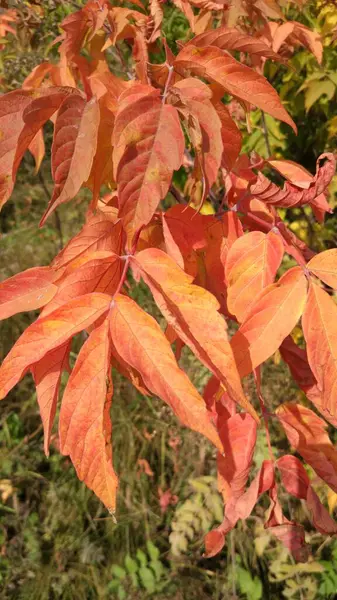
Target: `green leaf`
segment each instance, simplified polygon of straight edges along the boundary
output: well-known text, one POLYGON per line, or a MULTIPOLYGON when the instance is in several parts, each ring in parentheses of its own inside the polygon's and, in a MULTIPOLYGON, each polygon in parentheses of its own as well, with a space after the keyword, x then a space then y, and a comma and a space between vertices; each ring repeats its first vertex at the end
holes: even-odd
POLYGON ((139 571, 139 574, 141 582, 143 586, 149 594, 150 593, 154 593, 155 589, 156 589, 154 576, 152 572, 149 568, 145 567, 141 567, 139 571))
POLYGON ((136 553, 136 556, 139 562, 141 567, 146 567, 148 560, 146 555, 142 550, 138 549, 136 553))
POLYGON ((329 80, 314 82, 309 85, 307 90, 305 94, 305 106, 307 113, 313 105, 322 95, 326 95, 328 97, 328 101, 332 99, 335 93, 336 89, 334 84, 329 80))
POLYGON ((146 543, 148 553, 150 557, 151 561, 155 561, 159 559, 160 553, 157 547, 149 540, 146 543))
POLYGON ((114 576, 121 580, 125 579, 126 575, 126 571, 121 567, 118 565, 113 564, 111 568, 111 571, 114 576))
POLYGON ((120 586, 117 591, 117 596, 119 600, 125 600, 126 596, 126 593, 123 587, 121 586, 120 586))
POLYGON ((154 571, 155 575, 157 581, 161 581, 160 580, 163 575, 165 571, 165 569, 163 565, 160 561, 156 560, 155 561, 151 561, 149 566, 150 566, 153 571, 154 571))
POLYGON ((133 559, 131 557, 129 554, 127 554, 124 561, 125 567, 126 569, 129 574, 133 574, 137 572, 138 570, 138 566, 137 562, 133 559))

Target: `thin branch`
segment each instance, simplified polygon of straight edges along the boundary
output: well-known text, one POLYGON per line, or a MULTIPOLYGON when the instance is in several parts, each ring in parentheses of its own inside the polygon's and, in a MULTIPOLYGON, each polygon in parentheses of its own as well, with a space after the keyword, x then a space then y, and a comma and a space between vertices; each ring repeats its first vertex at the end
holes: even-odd
POLYGON ((168 69, 168 76, 166 81, 164 90, 162 98, 162 103, 165 104, 165 103, 169 88, 173 73, 174 69, 175 68, 171 65, 168 65, 166 62, 166 65, 168 69))
POLYGON ((178 203, 183 204, 187 204, 187 202, 179 190, 172 184, 169 189, 170 192, 174 197, 178 203))

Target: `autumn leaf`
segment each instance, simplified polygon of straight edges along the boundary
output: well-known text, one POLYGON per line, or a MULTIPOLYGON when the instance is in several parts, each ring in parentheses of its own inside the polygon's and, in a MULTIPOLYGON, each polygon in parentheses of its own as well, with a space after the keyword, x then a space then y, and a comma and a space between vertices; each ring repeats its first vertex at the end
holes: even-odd
POLYGON ((43 317, 47 312, 49 313, 68 302, 72 299, 92 292, 101 292, 107 294, 113 295, 117 288, 120 280, 124 264, 120 257, 112 253, 100 258, 94 258, 85 262, 66 276, 57 282, 58 287, 57 292, 42 313, 43 317))
POLYGON ((307 297, 307 281, 301 267, 294 267, 285 273, 278 282, 267 287, 252 305, 245 320, 231 340, 231 344, 239 373, 243 378, 270 357, 278 349, 282 342, 290 333, 303 313, 307 297))
POLYGON ((53 350, 47 354, 32 366, 32 373, 35 383, 38 403, 44 431, 44 450, 47 457, 49 456, 49 446, 51 433, 54 419, 56 412, 62 373, 64 370, 68 370, 68 360, 70 349, 70 343, 66 342, 64 345, 53 350))
POLYGON ((231 502, 235 503, 240 496, 244 493, 244 489, 247 482, 252 462, 257 436, 257 425, 253 418, 248 414, 236 414, 220 424, 219 431, 220 438, 224 446, 224 455, 218 454, 217 460, 218 478, 218 488, 224 499, 225 503, 231 502))
POLYGON ((226 54, 218 48, 213 46, 208 46, 200 48, 189 44, 180 51, 176 58, 174 65, 177 72, 183 75, 188 72, 218 84, 223 87, 224 91, 240 99, 253 104, 267 113, 287 123, 296 131, 296 126, 291 118, 283 107, 279 98, 275 90, 264 77, 252 69, 238 62, 232 57, 226 54))
POLYGON ((337 491, 337 453, 326 431, 327 424, 311 410, 301 405, 292 403, 284 403, 276 409, 276 413, 286 434, 290 444, 329 486, 332 490, 337 491))
POLYGON ((54 259, 51 265, 56 269, 60 269, 69 265, 75 261, 81 260, 93 252, 102 251, 110 252, 119 255, 123 245, 123 238, 122 223, 120 220, 112 221, 101 212, 97 211, 96 215, 88 219, 88 220, 79 233, 75 235, 54 259))
POLYGON ((308 299, 302 320, 303 331, 307 346, 307 352, 309 364, 318 384, 318 388, 322 395, 322 405, 323 409, 328 411, 333 417, 337 417, 337 307, 333 299, 324 290, 314 283, 310 283, 308 299))
POLYGON ((280 353, 284 361, 288 364, 293 378, 306 395, 309 400, 313 403, 325 419, 329 421, 334 427, 337 427, 337 419, 330 414, 327 409, 322 407, 322 394, 319 389, 315 378, 309 364, 306 351, 295 344, 292 338, 289 335, 283 342, 280 347, 280 353))
POLYGON ((111 512, 115 511, 118 480, 112 465, 112 457, 110 409, 113 390, 110 373, 109 320, 105 319, 102 324, 91 333, 82 347, 70 376, 63 396, 59 424, 60 445, 62 454, 69 455, 75 467, 78 477, 92 490, 111 512))
POLYGON ((112 341, 122 359, 140 373, 148 389, 166 402, 184 425, 206 436, 221 452, 222 444, 215 429, 211 423, 204 401, 185 374, 177 364, 169 343, 155 320, 141 309, 132 299, 125 296, 116 295, 111 313, 111 331, 112 341))
POLYGON ((219 305, 215 297, 202 288, 191 283, 192 278, 182 271, 169 256, 159 250, 150 249, 140 252, 132 262, 140 268, 143 279, 149 286, 156 302, 167 321, 186 344, 192 349, 195 354, 219 379, 223 384, 233 400, 246 410, 258 421, 258 415, 244 395, 236 368, 228 339, 226 333, 226 322, 218 312, 219 305), (207 321, 208 327, 203 326, 207 321))
POLYGON ((55 272, 49 267, 34 267, 17 274, 10 278, 0 283, 0 319, 5 319, 17 313, 34 310, 40 308, 48 303, 55 295, 57 291, 57 286, 53 284, 55 277, 55 272))
POLYGON ((307 265, 308 271, 315 275, 325 283, 331 287, 337 289, 337 249, 331 249, 320 253, 316 255, 311 259, 307 265))
POLYGON ((234 27, 219 27, 213 30, 207 31, 193 38, 189 44, 199 47, 215 46, 223 50, 243 52, 253 55, 280 61, 282 58, 263 41, 242 32, 234 27))
POLYGON ((88 179, 91 169, 96 149, 99 120, 99 107, 96 99, 94 98, 88 102, 80 96, 74 95, 65 99, 59 110, 55 124, 52 152, 52 175, 55 184, 53 194, 48 207, 41 221, 41 226, 53 210, 62 203, 67 202, 75 196, 83 183, 88 179))
POLYGON ((228 252, 225 267, 225 275, 228 288, 227 293, 227 302, 229 311, 237 318, 239 322, 242 322, 260 292, 268 285, 272 283, 283 258, 284 248, 281 237, 273 232, 266 234, 257 231, 253 231, 235 241, 228 252))
POLYGON ((77 333, 87 328, 101 317, 108 309, 112 298, 106 294, 94 293, 75 298, 45 317, 37 320, 26 329, 4 360, 0 369, 0 399, 5 397, 15 384, 22 378, 29 368, 43 358, 47 353, 63 344, 77 333))
POLYGON ((119 215, 122 219, 130 244, 135 233, 143 226, 148 224, 152 217, 160 200, 167 194, 173 172, 181 167, 185 143, 176 108, 162 103, 158 90, 148 89, 146 95, 142 95, 133 101, 133 87, 121 95, 119 108, 116 118, 113 136, 113 155, 115 179, 117 183, 119 206, 119 215))

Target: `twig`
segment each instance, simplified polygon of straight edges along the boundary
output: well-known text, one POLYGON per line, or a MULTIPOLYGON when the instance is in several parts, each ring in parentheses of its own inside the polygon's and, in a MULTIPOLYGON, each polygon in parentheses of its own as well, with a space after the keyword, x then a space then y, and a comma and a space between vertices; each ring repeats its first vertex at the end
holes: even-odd
POLYGON ((172 184, 169 189, 170 192, 174 197, 178 203, 183 204, 187 204, 187 202, 179 190, 172 184))

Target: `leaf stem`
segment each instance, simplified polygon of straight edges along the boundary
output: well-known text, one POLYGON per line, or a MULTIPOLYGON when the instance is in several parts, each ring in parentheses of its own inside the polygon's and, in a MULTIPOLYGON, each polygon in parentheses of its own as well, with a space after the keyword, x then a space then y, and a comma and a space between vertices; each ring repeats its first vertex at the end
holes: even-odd
POLYGON ((166 65, 168 69, 168 76, 166 81, 164 90, 162 98, 162 103, 165 104, 166 99, 168 92, 168 91, 172 77, 174 68, 172 65, 168 65, 168 63, 166 63, 166 65))
POLYGON ((114 296, 115 296, 120 293, 121 290, 124 284, 126 278, 130 260, 130 256, 125 256, 127 257, 123 257, 123 258, 125 261, 124 267, 122 273, 121 278, 119 282, 118 286, 114 294, 114 296))

